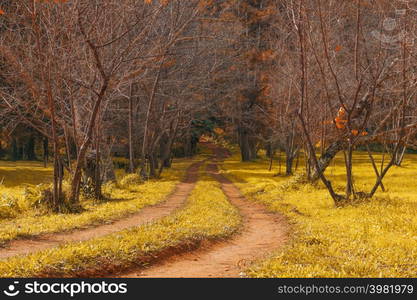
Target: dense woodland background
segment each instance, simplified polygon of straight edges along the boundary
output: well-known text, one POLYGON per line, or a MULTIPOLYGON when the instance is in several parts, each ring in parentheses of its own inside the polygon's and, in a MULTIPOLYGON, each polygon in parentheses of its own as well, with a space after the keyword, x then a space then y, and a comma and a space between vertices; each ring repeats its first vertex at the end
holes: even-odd
POLYGON ((260 150, 265 150, 271 161, 285 153, 286 175, 291 175, 300 156, 305 158, 305 178, 311 181, 321 180, 336 203, 353 198, 371 198, 379 188, 384 188, 383 179, 393 165, 401 165, 404 154, 417 148, 416 58, 417 36, 417 6, 414 1, 250 0, 167 0, 163 1, 139 0, 18 0, 3 0, 0 9, 0 158, 8 160, 48 160, 54 163, 54 181, 51 190, 45 193, 45 201, 49 201, 54 210, 61 210, 64 204, 77 210, 81 188, 86 184, 92 185, 96 199, 102 198, 101 185, 115 179, 112 156, 126 156, 130 161, 125 167, 129 172, 139 174, 143 180, 160 177, 165 168, 169 169, 173 156, 192 156, 197 150, 197 144, 202 136, 212 136, 226 144, 238 144, 243 162, 255 160, 260 150), (366 150, 375 170, 375 185, 368 191, 355 190, 352 160, 353 150, 366 150), (336 192, 323 171, 340 151, 344 153, 346 178, 344 193, 336 192), (375 150, 384 153, 384 160, 378 166, 373 157, 375 150), (66 175, 70 180, 70 188, 64 191, 61 183, 66 175))

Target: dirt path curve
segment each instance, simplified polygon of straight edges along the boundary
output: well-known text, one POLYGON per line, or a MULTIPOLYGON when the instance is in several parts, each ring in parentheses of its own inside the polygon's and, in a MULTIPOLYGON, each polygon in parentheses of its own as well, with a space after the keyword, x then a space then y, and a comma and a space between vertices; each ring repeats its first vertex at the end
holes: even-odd
POLYGON ((12 256, 23 255, 54 247, 65 243, 83 241, 113 233, 125 229, 141 225, 169 215, 182 206, 197 182, 199 168, 205 161, 201 161, 191 165, 187 170, 184 180, 176 186, 174 190, 167 198, 164 202, 153 206, 145 207, 137 213, 130 216, 114 222, 110 224, 101 225, 85 229, 76 230, 68 232, 61 233, 40 235, 32 239, 22 239, 14 240, 7 244, 6 248, 0 248, 0 259, 4 259, 12 256))
MULTIPOLYGON (((279 248, 285 243, 288 230, 287 224, 282 216, 266 212, 264 207, 255 203, 250 202, 243 197, 240 192, 230 180, 218 173, 217 164, 209 164, 207 170, 213 177, 221 183, 222 189, 233 205, 238 208, 243 218, 243 227, 241 232, 230 240, 212 244, 195 251, 174 256, 154 266, 147 269, 138 269, 119 276, 128 278, 135 277, 169 277, 203 278, 212 277, 218 278, 233 277, 240 277, 242 272, 253 260, 261 258, 274 250, 279 248)), ((219 150, 214 149, 218 157, 224 157, 225 153, 220 153, 219 150)))

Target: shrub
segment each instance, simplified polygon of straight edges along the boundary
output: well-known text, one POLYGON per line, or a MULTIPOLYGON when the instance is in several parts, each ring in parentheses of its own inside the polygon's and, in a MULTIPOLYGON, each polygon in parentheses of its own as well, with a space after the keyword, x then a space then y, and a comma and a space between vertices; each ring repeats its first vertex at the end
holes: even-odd
MULTIPOLYGON (((114 157, 113 159, 114 167, 117 169, 129 170, 129 163, 130 165, 129 159, 128 159, 121 157, 114 157)), ((141 164, 139 159, 135 159, 134 162, 135 167, 141 164)))
POLYGON ((24 192, 24 198, 27 206, 31 208, 36 210, 39 214, 48 214, 53 212, 66 213, 78 212, 79 208, 77 207, 71 207, 66 201, 67 197, 65 192, 62 192, 60 196, 59 206, 56 206, 53 200, 53 188, 52 184, 40 184, 35 186, 26 186, 24 192))
POLYGON ((18 199, 12 195, 8 194, 10 193, 3 192, 0 196, 0 219, 14 218, 18 214, 20 210, 19 208, 18 199))
POLYGON ((120 185, 125 188, 134 185, 138 185, 143 183, 139 174, 129 174, 125 176, 124 176, 120 182, 120 185))

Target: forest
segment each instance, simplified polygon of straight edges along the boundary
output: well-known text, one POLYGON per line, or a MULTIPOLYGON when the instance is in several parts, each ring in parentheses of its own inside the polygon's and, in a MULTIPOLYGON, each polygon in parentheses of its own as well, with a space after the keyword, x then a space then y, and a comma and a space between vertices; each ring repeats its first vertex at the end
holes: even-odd
POLYGON ((1 0, 0 5, 0 278, 64 277, 91 278, 99 277, 300 278, 362 278, 415 277, 417 273, 417 32, 417 1, 389 0, 1 0))

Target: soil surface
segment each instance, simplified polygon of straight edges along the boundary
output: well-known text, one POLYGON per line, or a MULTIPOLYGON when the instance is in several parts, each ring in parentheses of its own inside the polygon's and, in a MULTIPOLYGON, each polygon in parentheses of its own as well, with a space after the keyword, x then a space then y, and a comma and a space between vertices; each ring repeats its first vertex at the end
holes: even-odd
MULTIPOLYGON (((228 179, 218 172, 217 163, 207 165, 207 172, 220 182, 222 189, 230 202, 238 208, 243 219, 243 223, 242 230, 229 240, 215 243, 208 243, 197 250, 177 255, 170 257, 147 269, 140 268, 131 270, 118 276, 130 278, 141 277, 160 277, 170 278, 174 277, 187 278, 205 278, 209 277, 220 278, 230 277, 234 278, 246 276, 243 272, 253 261, 261 258, 284 245, 287 238, 288 227, 284 217, 277 214, 268 213, 262 205, 247 200, 242 195, 236 186, 228 179)), ((220 148, 211 147, 217 158, 218 163, 229 154, 220 148)))

